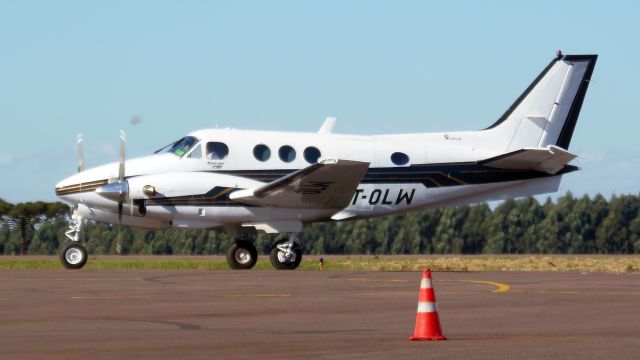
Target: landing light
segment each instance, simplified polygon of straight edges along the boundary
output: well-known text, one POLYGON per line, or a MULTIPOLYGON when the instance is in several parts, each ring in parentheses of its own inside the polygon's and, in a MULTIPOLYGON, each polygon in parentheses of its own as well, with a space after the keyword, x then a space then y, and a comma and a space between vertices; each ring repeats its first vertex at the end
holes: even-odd
POLYGON ((156 191, 154 186, 149 185, 145 185, 142 190, 144 194, 150 197, 156 195, 156 191))

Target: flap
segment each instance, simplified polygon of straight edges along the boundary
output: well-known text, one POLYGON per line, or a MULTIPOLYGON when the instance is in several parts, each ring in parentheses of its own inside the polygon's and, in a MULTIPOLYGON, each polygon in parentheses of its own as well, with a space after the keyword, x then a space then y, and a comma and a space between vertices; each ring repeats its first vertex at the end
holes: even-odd
POLYGON ((341 209, 347 206, 351 200, 357 187, 363 178, 369 166, 368 162, 344 160, 326 160, 320 163, 314 164, 285 176, 258 188, 240 190, 230 194, 230 199, 249 204, 268 207, 297 208, 341 209))
POLYGON ((534 170, 547 173, 552 175, 561 170, 563 167, 578 156, 554 145, 545 148, 527 148, 504 154, 495 157, 480 161, 479 164, 486 166, 503 169, 526 170, 534 170))

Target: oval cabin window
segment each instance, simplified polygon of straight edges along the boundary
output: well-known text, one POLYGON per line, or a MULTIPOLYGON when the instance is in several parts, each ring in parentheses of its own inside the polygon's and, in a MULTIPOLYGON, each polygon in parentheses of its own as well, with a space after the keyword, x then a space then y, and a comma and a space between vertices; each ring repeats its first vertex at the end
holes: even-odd
POLYGON ((296 154, 296 152, 294 148, 290 146, 286 145, 283 146, 279 148, 279 156, 282 161, 287 162, 291 162, 295 160, 296 154))
POLYGON ((400 152, 396 152, 391 155, 391 160, 394 164, 399 166, 406 165, 409 161, 409 157, 407 154, 400 152))
POLYGON ((321 154, 320 150, 315 147, 311 146, 305 149, 303 154, 304 158, 308 163, 312 164, 317 163, 319 158, 320 158, 321 154))
POLYGON ((253 153, 255 158, 260 161, 263 162, 267 161, 270 157, 271 153, 269 147, 263 144, 259 144, 254 147, 253 153))

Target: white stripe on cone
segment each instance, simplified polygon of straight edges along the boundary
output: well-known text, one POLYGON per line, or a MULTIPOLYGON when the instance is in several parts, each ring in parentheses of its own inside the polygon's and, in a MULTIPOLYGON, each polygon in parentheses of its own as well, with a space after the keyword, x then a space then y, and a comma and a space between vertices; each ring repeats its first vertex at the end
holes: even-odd
POLYGON ((428 278, 424 278, 421 280, 421 284, 420 288, 423 289, 428 289, 432 288, 432 279, 428 278))
POLYGON ((417 312, 420 313, 430 313, 437 312, 437 304, 434 302, 419 302, 417 312))

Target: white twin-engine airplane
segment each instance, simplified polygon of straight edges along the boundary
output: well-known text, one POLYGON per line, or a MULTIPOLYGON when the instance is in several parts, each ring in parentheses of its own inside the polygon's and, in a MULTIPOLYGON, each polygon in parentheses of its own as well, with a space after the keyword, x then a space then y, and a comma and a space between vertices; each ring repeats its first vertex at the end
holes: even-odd
POLYGON ((56 185, 56 195, 73 206, 72 224, 66 234, 73 242, 62 251, 61 260, 66 268, 82 268, 87 260, 87 250, 79 243, 84 219, 151 229, 176 228, 195 229, 221 227, 237 239, 227 252, 227 261, 232 269, 250 269, 256 264, 257 252, 253 244, 242 238, 248 232, 260 230, 270 233, 288 233, 287 239, 275 242, 269 258, 276 269, 295 269, 301 262, 303 245, 295 236, 305 223, 361 219, 410 211, 556 192, 563 175, 579 169, 568 163, 577 156, 567 151, 598 55, 564 55, 559 51, 557 56, 494 124, 479 131, 366 136, 332 134, 335 118, 328 118, 317 133, 304 133, 210 129, 195 131, 147 157, 125 160, 122 133, 119 162, 85 170, 81 154, 79 172, 56 185))

